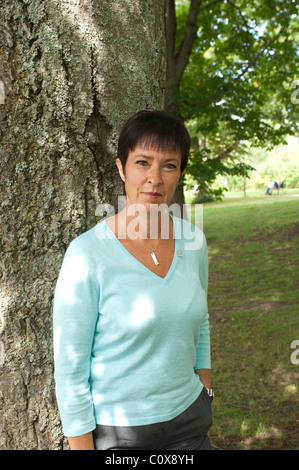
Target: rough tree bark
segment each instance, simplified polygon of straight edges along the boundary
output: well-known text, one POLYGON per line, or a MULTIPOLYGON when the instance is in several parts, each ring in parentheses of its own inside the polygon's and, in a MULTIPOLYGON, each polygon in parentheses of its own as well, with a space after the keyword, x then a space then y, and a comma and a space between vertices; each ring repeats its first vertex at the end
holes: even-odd
POLYGON ((164 11, 164 0, 118 0, 110 1, 88 0, 2 0, 0 28, 0 80, 5 91, 5 99, 0 104, 1 225, 0 232, 1 263, 0 268, 1 290, 0 343, 0 449, 63 449, 67 445, 62 433, 54 392, 52 345, 52 301, 56 281, 66 247, 73 238, 96 224, 95 209, 102 202, 116 205, 117 197, 122 192, 115 165, 116 140, 122 121, 136 111, 145 108, 163 108, 163 99, 166 65, 164 11))

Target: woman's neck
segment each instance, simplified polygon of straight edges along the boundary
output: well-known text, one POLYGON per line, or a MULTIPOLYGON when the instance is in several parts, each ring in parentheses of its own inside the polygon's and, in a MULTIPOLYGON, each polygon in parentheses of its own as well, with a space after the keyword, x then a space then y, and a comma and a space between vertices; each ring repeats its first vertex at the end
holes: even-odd
POLYGON ((137 238, 144 239, 172 238, 170 232, 170 223, 171 225, 169 214, 164 211, 166 210, 158 210, 158 208, 154 207, 149 211, 144 210, 133 212, 131 206, 127 206, 124 210, 118 213, 118 233, 124 236, 128 236, 132 235, 137 238))

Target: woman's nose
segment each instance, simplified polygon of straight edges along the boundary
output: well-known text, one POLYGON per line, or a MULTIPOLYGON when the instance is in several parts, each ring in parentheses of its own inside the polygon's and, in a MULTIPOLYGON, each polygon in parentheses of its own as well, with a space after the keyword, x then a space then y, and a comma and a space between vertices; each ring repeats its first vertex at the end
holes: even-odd
POLYGON ((159 167, 155 167, 153 166, 150 170, 148 176, 148 182, 155 185, 159 184, 162 180, 160 168, 159 167))

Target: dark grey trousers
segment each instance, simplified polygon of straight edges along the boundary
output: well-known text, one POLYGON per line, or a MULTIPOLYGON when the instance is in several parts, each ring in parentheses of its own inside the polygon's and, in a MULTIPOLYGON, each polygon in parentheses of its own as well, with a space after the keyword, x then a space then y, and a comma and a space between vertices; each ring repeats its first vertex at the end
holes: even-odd
POLYGON ((196 450, 210 450, 211 448, 209 439, 207 433, 212 424, 211 400, 204 388, 198 398, 183 412, 172 420, 147 425, 133 426, 116 426, 98 425, 93 432, 94 443, 96 450, 196 450))

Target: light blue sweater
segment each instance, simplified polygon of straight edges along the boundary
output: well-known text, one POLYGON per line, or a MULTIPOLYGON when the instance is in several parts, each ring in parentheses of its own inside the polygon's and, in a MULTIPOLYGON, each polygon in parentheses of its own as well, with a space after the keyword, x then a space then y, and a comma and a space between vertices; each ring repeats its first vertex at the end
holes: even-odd
POLYGON ((169 271, 164 279, 156 275, 142 264, 127 251, 108 226, 105 220, 72 241, 65 255, 55 290, 54 307, 54 343, 56 394, 64 432, 67 437, 79 436, 91 431, 99 424, 125 426, 141 425, 170 420, 188 408, 200 394, 203 386, 194 370, 204 368, 210 369, 210 343, 207 301, 208 277, 208 256, 205 236, 200 229, 181 219, 173 217, 175 232, 175 254, 169 271), (188 239, 192 228, 195 243, 188 239))

